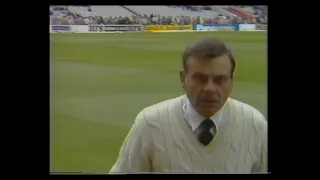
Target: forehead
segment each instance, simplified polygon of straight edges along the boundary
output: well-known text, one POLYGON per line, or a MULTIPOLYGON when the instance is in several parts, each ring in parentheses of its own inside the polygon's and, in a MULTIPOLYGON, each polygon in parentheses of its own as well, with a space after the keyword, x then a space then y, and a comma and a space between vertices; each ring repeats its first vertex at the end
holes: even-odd
POLYGON ((224 74, 229 75, 231 72, 231 63, 227 55, 223 55, 212 59, 205 59, 205 60, 193 58, 194 57, 190 57, 187 62, 188 67, 188 71, 191 73, 199 72, 205 74, 222 75, 224 74))

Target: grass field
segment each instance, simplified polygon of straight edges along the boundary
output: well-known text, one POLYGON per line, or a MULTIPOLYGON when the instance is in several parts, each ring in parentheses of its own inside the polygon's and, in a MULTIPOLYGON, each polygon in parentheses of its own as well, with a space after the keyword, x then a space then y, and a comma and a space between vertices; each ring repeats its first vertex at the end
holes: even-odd
POLYGON ((178 71, 181 66, 181 59, 182 51, 188 43, 203 37, 217 37, 225 41, 232 49, 237 59, 236 78, 235 88, 232 97, 239 99, 256 107, 266 116, 267 112, 267 32, 209 32, 205 33, 136 34, 51 34, 51 41, 51 156, 51 172, 84 172, 105 173, 109 171, 116 159, 121 145, 138 112, 146 106, 183 94, 180 84, 178 71))

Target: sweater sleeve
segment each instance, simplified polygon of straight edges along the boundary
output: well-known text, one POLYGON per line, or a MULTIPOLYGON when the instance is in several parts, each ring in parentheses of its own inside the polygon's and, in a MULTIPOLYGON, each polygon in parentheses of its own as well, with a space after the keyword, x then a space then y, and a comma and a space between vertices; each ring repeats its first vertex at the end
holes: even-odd
POLYGON ((260 152, 260 156, 259 160, 254 169, 254 172, 259 173, 268 173, 268 139, 267 141, 268 135, 268 124, 266 120, 263 116, 264 115, 260 114, 257 119, 256 119, 259 125, 259 130, 261 141, 260 152))
POLYGON ((123 143, 117 160, 110 171, 110 173, 131 173, 150 172, 152 171, 151 156, 152 141, 150 132, 143 112, 140 112, 137 116, 134 123, 129 132, 123 143))
POLYGON ((268 150, 267 133, 267 123, 266 125, 266 129, 265 127, 262 141, 261 160, 261 164, 260 167, 259 172, 263 173, 267 173, 268 171, 268 150))

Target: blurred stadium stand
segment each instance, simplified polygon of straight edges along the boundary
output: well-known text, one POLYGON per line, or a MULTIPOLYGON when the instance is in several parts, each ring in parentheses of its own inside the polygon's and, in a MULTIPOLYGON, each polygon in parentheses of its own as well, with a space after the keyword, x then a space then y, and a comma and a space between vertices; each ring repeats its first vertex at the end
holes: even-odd
POLYGON ((245 23, 250 24, 258 24, 262 26, 268 23, 267 12, 267 6, 50 6, 50 25, 75 25, 98 24, 132 24, 155 25, 178 25, 201 24, 214 24, 218 25, 241 24, 245 23))

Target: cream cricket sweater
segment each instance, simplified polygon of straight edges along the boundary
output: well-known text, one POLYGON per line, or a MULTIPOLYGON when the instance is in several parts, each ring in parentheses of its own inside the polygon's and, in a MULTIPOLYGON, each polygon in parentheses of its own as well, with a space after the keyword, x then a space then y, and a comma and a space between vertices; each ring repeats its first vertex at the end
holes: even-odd
POLYGON ((130 173, 149 172, 194 173, 242 173, 267 172, 267 123, 262 114, 251 106, 233 99, 229 98, 227 102, 225 110, 229 112, 229 118, 227 127, 218 131, 213 140, 208 146, 202 145, 198 140, 184 118, 182 112, 182 100, 186 95, 164 101, 146 108, 140 112, 136 118, 135 122, 123 144, 117 161, 112 168, 110 173, 130 173))

